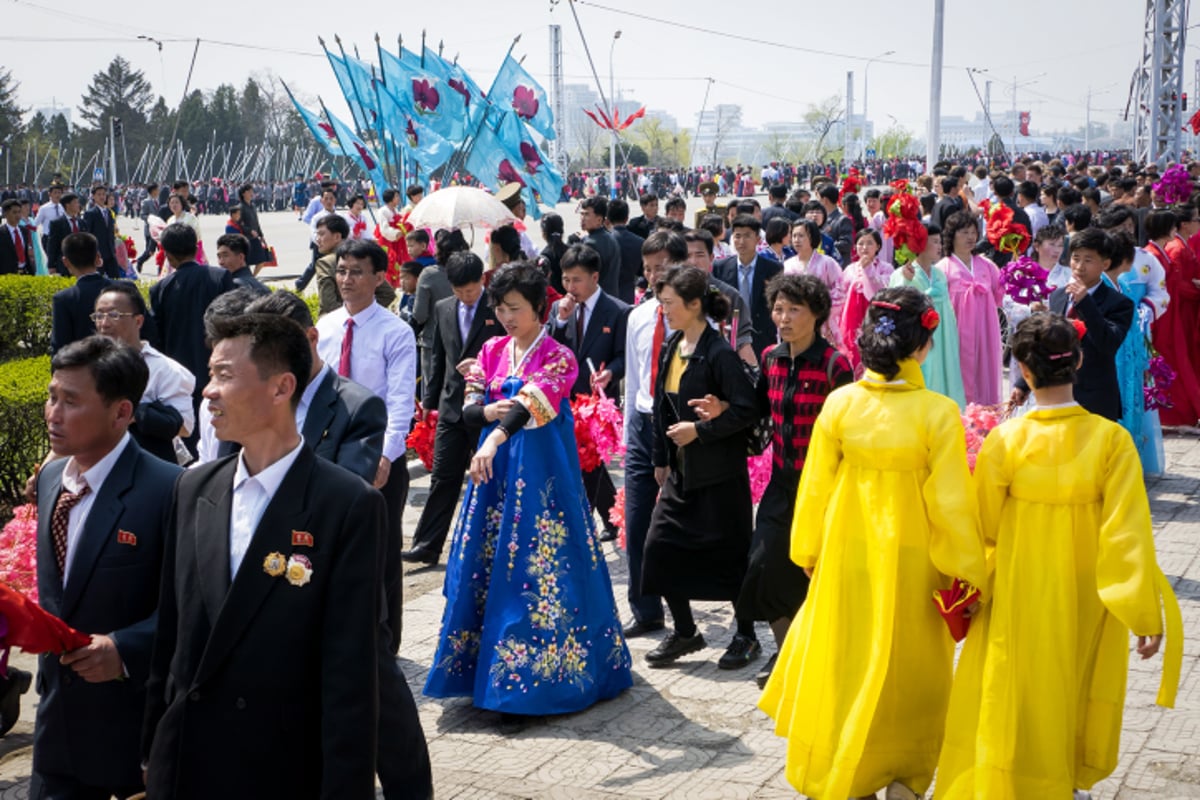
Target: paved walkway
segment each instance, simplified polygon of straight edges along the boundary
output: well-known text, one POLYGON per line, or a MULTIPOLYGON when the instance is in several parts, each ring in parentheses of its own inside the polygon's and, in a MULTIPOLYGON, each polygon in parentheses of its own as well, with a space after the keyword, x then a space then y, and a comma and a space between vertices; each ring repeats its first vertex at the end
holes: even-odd
MULTIPOLYGON (((738 672, 719 672, 715 663, 732 634, 730 609, 719 603, 697 603, 697 622, 710 647, 663 671, 645 668, 643 657, 657 639, 632 640, 635 686, 618 698, 577 714, 509 723, 462 700, 429 700, 419 694, 435 643, 443 602, 440 592, 443 568, 414 569, 407 573, 402 666, 418 698, 422 723, 431 748, 438 798, 562 798, 572 800, 608 798, 678 798, 688 800, 797 798, 783 776, 784 746, 773 734, 768 718, 755 708, 754 667, 738 672)), ((1120 765, 1115 774, 1092 792, 1096 800, 1168 800, 1200 797, 1200 509, 1200 439, 1174 436, 1166 441, 1169 473, 1149 484, 1160 564, 1175 586, 1188 635, 1177 707, 1169 711, 1154 706, 1161 656, 1145 663, 1132 659, 1120 765)), ((27 797, 34 696, 26 695, 21 723, 0 745, 0 800, 27 797)), ((411 531, 428 491, 428 479, 417 466, 405 528, 411 531)), ((625 568, 620 553, 610 552, 609 565, 624 617, 625 568)), ((27 668, 33 659, 17 654, 14 662, 27 668)), ((760 625, 760 641, 771 642, 769 630, 760 625)))

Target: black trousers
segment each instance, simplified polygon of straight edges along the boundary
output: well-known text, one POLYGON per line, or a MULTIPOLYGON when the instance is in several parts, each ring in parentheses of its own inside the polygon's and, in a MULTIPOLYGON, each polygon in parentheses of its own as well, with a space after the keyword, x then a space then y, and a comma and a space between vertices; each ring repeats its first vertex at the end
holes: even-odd
POLYGON ((70 776, 35 772, 31 776, 28 798, 32 800, 109 800, 114 796, 122 800, 145 790, 143 786, 105 787, 84 784, 70 776))
POLYGON ((606 466, 602 465, 595 469, 582 473, 582 481, 590 504, 594 512, 599 512, 602 522, 603 529, 607 530, 613 528, 609 517, 609 513, 615 504, 616 490, 606 466))
POLYGON ((381 490, 387 509, 386 548, 383 587, 385 593, 386 613, 384 621, 392 635, 391 650, 393 654, 398 651, 401 639, 403 601, 402 590, 402 563, 400 555, 403 549, 403 517, 409 486, 409 477, 406 460, 402 457, 392 464, 388 480, 381 490))
POLYGON ((440 554, 443 550, 460 496, 464 477, 475 449, 480 430, 461 421, 447 422, 440 418, 435 431, 434 455, 429 496, 413 536, 412 548, 440 554))
POLYGON ((414 698, 395 656, 382 640, 379 655, 379 721, 376 769, 385 800, 429 800, 433 795, 431 765, 427 745, 420 722, 414 698))
POLYGON ((311 281, 315 276, 315 263, 319 256, 319 252, 315 244, 310 242, 311 259, 309 264, 305 269, 296 284, 298 289, 303 290, 311 281))

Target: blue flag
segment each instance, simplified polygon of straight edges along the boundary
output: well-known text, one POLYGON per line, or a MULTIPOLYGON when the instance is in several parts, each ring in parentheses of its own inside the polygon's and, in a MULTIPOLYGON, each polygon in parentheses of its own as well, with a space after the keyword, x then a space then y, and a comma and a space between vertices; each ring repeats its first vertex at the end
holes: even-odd
POLYGON ((525 123, 548 139, 555 139, 553 113, 544 90, 510 54, 506 58, 499 71, 488 95, 489 100, 493 106, 505 110, 511 110, 525 123))
POLYGON ((458 101, 461 102, 461 113, 464 120, 466 133, 473 132, 480 115, 485 110, 487 105, 484 92, 469 75, 464 68, 455 63, 449 62, 434 53, 426 51, 426 69, 438 75, 442 80, 457 96, 458 101))
POLYGON ((406 50, 398 57, 380 48, 381 69, 386 87, 403 106, 411 110, 424 128, 453 143, 460 143, 465 136, 466 118, 463 101, 458 92, 444 81, 436 71, 422 67, 420 57, 406 50))
POLYGON ((301 118, 316 140, 330 155, 337 156, 343 154, 337 140, 337 136, 332 126, 321 120, 320 115, 300 105, 288 89, 288 94, 301 118))
MULTIPOLYGON (((526 163, 519 154, 512 153, 501 134, 497 134, 494 108, 486 123, 480 127, 465 163, 467 171, 494 192, 509 183, 519 183, 526 202, 527 209, 535 218, 540 217, 537 195, 531 181, 532 175, 526 170, 526 163)), ((558 200, 556 195, 550 202, 558 200)))
POLYGON ((377 85, 375 89, 379 99, 383 126, 387 135, 404 151, 408 160, 420 164, 420 177, 425 177, 447 162, 456 149, 454 145, 424 124, 424 119, 404 100, 399 97, 388 87, 377 85))
MULTIPOLYGON (((526 185, 534 192, 536 201, 553 205, 558 201, 565 181, 538 147, 529 129, 521 123, 514 113, 506 112, 495 134, 514 165, 519 169, 526 185)), ((526 203, 531 210, 537 203, 526 203)))
POLYGON ((360 129, 372 129, 376 128, 374 118, 370 115, 368 105, 370 101, 365 97, 359 98, 360 93, 357 89, 355 81, 345 60, 326 49, 325 52, 346 102, 350 109, 354 124, 360 129))
POLYGON ((352 158, 366 174, 370 176, 378 193, 389 184, 374 150, 353 133, 347 125, 326 109, 325 112, 344 154, 352 158))

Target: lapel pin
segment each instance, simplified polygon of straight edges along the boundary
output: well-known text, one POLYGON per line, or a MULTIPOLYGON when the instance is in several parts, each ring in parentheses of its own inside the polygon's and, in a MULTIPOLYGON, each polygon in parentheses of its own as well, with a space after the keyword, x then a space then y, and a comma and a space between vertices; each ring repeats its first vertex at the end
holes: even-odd
POLYGON ((303 586, 310 582, 313 571, 311 561, 306 557, 302 555, 292 554, 287 561, 286 574, 286 578, 291 585, 299 587, 303 586))
POLYGON ((606 334, 610 334, 612 329, 608 326, 604 326, 602 329, 602 333, 606 334))
POLYGON ((287 563, 282 553, 276 552, 272 552, 265 557, 263 564, 263 571, 271 577, 278 577, 284 574, 287 566, 287 563))
POLYGON ((137 543, 137 536, 131 532, 124 530, 118 530, 117 540, 119 543, 136 547, 137 543))
POLYGON ((314 547, 314 537, 310 532, 293 530, 292 533, 292 544, 294 547, 299 546, 310 547, 314 547))

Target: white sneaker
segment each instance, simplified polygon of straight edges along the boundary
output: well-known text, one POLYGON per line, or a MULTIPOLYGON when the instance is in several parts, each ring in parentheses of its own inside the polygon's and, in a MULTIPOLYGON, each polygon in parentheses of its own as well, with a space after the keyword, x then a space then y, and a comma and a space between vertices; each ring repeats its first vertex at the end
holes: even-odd
POLYGON ((1092 800, 1091 794, 1086 791, 1076 789, 1073 792, 1073 800, 1092 800))
POLYGON ((920 800, 920 797, 912 790, 896 780, 887 787, 885 795, 885 800, 920 800))

